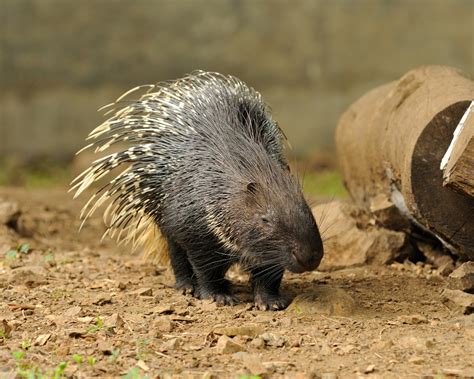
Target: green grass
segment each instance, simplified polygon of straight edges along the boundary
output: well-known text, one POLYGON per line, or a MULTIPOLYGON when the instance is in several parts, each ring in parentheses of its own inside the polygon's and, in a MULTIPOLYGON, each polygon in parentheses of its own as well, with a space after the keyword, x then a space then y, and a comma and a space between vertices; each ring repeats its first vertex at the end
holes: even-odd
POLYGON ((325 171, 306 173, 301 179, 304 193, 309 196, 328 197, 340 198, 349 196, 345 188, 344 189, 342 178, 339 172, 330 170, 325 171))
POLYGON ((66 165, 51 161, 47 161, 43 160, 38 162, 27 165, 18 163, 13 161, 3 160, 0 163, 0 186, 20 186, 28 188, 48 188, 60 185, 66 185, 70 180, 71 175, 70 170, 66 165))

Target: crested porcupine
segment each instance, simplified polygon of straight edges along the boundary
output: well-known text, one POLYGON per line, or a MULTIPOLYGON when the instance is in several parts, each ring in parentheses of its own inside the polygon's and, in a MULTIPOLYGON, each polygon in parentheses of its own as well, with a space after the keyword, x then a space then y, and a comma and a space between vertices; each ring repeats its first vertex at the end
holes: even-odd
POLYGON ((88 135, 92 142, 84 148, 95 147, 96 152, 105 150, 115 143, 130 142, 131 147, 96 160, 72 183, 77 195, 118 166, 125 164, 126 168, 95 194, 85 205, 81 214, 83 222, 104 202, 110 202, 104 214, 107 232, 119 240, 147 244, 150 248, 164 237, 176 281, 176 287, 199 298, 210 298, 221 304, 234 304, 236 300, 224 275, 231 265, 238 262, 249 274, 256 306, 260 309, 283 309, 291 300, 280 293, 279 289, 284 270, 299 272, 313 270, 318 266, 323 255, 322 241, 313 215, 303 196, 298 180, 291 175, 283 151, 283 135, 259 93, 235 77, 199 71, 177 80, 153 85, 139 100, 129 101, 122 100, 134 90, 128 92, 108 107, 113 115, 88 135))

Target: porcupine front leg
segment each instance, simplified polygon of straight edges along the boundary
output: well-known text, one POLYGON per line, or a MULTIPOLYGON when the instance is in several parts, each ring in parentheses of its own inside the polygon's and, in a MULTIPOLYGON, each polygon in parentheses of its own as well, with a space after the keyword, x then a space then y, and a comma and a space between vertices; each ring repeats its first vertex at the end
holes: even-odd
POLYGON ((238 299, 233 294, 231 290, 231 283, 225 278, 225 274, 229 268, 234 262, 229 259, 221 259, 216 251, 199 251, 193 250, 188 256, 194 271, 197 285, 194 296, 200 299, 213 299, 218 305, 234 305, 238 303, 238 299))
POLYGON ((262 266, 251 270, 251 283, 253 291, 255 304, 258 309, 263 310, 278 310, 285 309, 291 302, 291 298, 287 295, 280 293, 280 286, 284 271, 283 267, 279 269, 268 266, 262 266))
POLYGON ((168 241, 169 253, 171 264, 175 277, 176 282, 175 287, 183 292, 183 294, 194 294, 196 289, 196 280, 193 269, 190 263, 185 250, 180 247, 175 243, 169 240, 168 241))

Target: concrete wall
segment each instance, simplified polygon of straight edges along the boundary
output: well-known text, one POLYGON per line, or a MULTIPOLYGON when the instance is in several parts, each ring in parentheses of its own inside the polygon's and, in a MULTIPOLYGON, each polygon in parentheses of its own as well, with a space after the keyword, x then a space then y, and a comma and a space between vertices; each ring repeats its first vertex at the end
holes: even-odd
POLYGON ((332 147, 334 127, 340 114, 350 103, 372 87, 398 77, 411 68, 425 64, 444 64, 458 67, 470 76, 474 76, 474 1, 470 0, 143 0, 130 1, 97 0, 0 0, 0 156, 34 157, 47 156, 66 159, 83 144, 83 138, 101 119, 96 109, 114 99, 132 86, 178 77, 195 69, 215 70, 239 76, 262 92, 298 154, 332 147))

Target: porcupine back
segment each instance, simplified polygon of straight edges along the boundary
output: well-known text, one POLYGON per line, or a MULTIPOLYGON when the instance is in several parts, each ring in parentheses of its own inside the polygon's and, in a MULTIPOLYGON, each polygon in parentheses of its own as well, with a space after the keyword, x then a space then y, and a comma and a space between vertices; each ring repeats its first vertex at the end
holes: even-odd
POLYGON ((107 114, 114 114, 89 134, 90 144, 80 151, 91 148, 97 153, 105 151, 117 143, 127 143, 129 147, 96 160, 73 181, 71 190, 76 190, 75 197, 79 196, 83 191, 118 167, 125 167, 122 172, 112 179, 92 196, 82 210, 81 217, 83 224, 102 204, 109 203, 103 217, 107 227, 104 236, 109 235, 123 243, 132 242, 133 246, 142 246, 146 255, 162 263, 167 261, 167 246, 159 228, 162 205, 178 177, 193 169, 184 165, 190 165, 190 153, 195 155, 199 165, 213 165, 212 159, 240 159, 226 147, 235 146, 238 153, 238 145, 245 139, 251 138, 263 148, 270 158, 286 166, 282 144, 283 135, 277 124, 273 120, 259 93, 235 77, 199 71, 178 80, 138 87, 124 94, 115 102, 103 108, 108 108, 107 114), (148 91, 137 100, 126 100, 134 91, 144 87, 149 87, 148 91))

